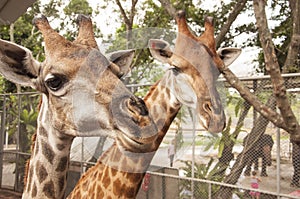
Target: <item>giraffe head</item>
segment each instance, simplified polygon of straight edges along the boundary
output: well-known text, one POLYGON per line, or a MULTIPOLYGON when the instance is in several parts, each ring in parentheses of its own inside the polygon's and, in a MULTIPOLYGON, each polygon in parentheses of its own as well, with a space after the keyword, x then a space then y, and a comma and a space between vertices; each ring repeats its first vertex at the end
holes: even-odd
POLYGON ((45 61, 41 63, 34 59, 31 52, 26 48, 0 39, 0 70, 1 74, 11 81, 25 86, 29 86, 43 93, 43 103, 42 108, 46 109, 43 114, 46 121, 40 121, 47 128, 56 130, 62 136, 97 136, 105 134, 109 136, 114 137, 116 133, 121 134, 126 138, 128 142, 135 144, 143 143, 144 140, 154 139, 157 130, 152 120, 149 116, 147 109, 143 102, 128 91, 125 86, 118 78, 127 72, 132 60, 134 52, 132 50, 119 52, 113 56, 114 62, 109 61, 99 50, 93 32, 92 22, 91 19, 80 14, 78 20, 79 30, 78 37, 72 42, 67 40, 52 29, 46 17, 42 16, 34 18, 33 22, 42 34, 45 45, 45 61))
POLYGON ((179 101, 183 104, 196 109, 202 126, 210 132, 221 132, 225 126, 226 122, 224 113, 220 98, 216 88, 216 80, 220 73, 218 69, 230 64, 237 58, 240 53, 240 49, 230 48, 222 49, 218 54, 215 48, 214 30, 212 18, 207 17, 205 20, 205 32, 199 37, 195 36, 188 28, 184 11, 179 11, 177 14, 176 19, 178 27, 178 34, 173 52, 166 41, 158 40, 150 40, 149 45, 150 51, 154 58, 155 58, 174 67, 176 71, 174 88, 173 92, 177 92, 176 96, 180 97, 179 101))

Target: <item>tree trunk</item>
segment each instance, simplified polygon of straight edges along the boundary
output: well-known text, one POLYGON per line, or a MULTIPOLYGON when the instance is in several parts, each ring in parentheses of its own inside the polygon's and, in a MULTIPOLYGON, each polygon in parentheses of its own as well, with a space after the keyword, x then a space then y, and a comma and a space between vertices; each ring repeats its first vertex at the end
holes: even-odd
POLYGON ((229 30, 232 24, 243 9, 245 6, 248 0, 239 0, 235 5, 235 6, 231 13, 230 13, 226 22, 222 27, 219 33, 216 38, 216 47, 217 49, 221 46, 220 45, 224 40, 225 36, 229 30))
POLYGON ((176 18, 176 10, 174 6, 173 6, 169 0, 159 0, 162 5, 163 8, 167 11, 170 16, 174 19, 176 18))
MULTIPOLYGON (((257 124, 254 126, 249 134, 248 141, 249 144, 246 145, 243 150, 238 156, 237 159, 234 164, 229 175, 225 177, 224 182, 224 183, 229 184, 236 184, 243 170, 246 165, 247 161, 251 155, 251 152, 256 143, 261 135, 265 132, 266 128, 269 123, 269 120, 264 117, 260 115, 255 123, 257 124)), ((228 198, 232 198, 232 188, 228 187, 221 187, 217 193, 215 198, 220 199, 228 198)), ((275 110, 276 106, 275 105, 275 99, 273 95, 268 99, 267 105, 269 105, 271 109, 275 110)))
POLYGON ((293 141, 300 142, 300 127, 298 122, 291 108, 284 83, 284 80, 281 75, 280 70, 275 51, 274 45, 272 41, 272 37, 270 32, 268 26, 265 10, 265 0, 253 0, 254 11, 256 19, 256 23, 258 30, 260 40, 264 53, 265 65, 266 71, 270 74, 277 105, 281 113, 281 115, 287 127, 293 141))
POLYGON ((131 46, 132 34, 133 22, 135 15, 135 8, 138 1, 139 0, 132 0, 132 4, 130 9, 129 16, 127 16, 126 12, 123 7, 120 1, 121 0, 116 0, 116 2, 119 8, 125 24, 126 26, 127 36, 126 34, 127 44, 127 49, 131 49, 133 47, 131 46))
POLYGON ((300 15, 300 1, 298 0, 290 0, 290 7, 292 15, 292 23, 293 27, 292 31, 291 40, 288 50, 288 52, 285 63, 283 67, 283 73, 288 73, 294 70, 293 69, 293 68, 299 67, 298 55, 300 52, 300 25, 299 21, 300 15))

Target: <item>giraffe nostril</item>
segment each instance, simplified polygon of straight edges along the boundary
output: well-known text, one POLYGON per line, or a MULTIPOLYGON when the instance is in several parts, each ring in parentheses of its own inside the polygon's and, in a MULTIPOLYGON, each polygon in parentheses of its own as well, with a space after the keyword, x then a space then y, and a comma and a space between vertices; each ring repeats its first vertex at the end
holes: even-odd
POLYGON ((133 97, 130 97, 129 104, 130 105, 129 108, 131 111, 138 115, 145 116, 149 115, 148 114, 148 110, 143 100, 142 99, 135 96, 131 96, 133 97))
POLYGON ((203 106, 203 110, 204 108, 205 112, 209 113, 213 112, 212 111, 210 103, 204 103, 203 106))
POLYGON ((134 96, 131 96, 129 100, 130 100, 129 103, 131 106, 135 106, 136 104, 136 100, 134 96))
POLYGON ((222 131, 226 128, 226 121, 224 121, 222 131))
POLYGON ((139 107, 140 113, 143 117, 144 116, 148 115, 148 110, 143 100, 139 98, 136 99, 138 99, 137 106, 139 107))

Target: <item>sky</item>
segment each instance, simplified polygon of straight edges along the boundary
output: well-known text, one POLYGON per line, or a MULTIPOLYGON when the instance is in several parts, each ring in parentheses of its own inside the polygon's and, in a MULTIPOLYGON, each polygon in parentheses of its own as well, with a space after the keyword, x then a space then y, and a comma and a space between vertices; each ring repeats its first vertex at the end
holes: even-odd
MULTIPOLYGON (((259 51, 257 48, 251 48, 243 48, 240 56, 229 68, 238 76, 250 76, 257 75, 256 71, 257 63, 252 61, 257 58, 257 55, 259 51)), ((102 13, 93 20, 99 21, 101 31, 105 36, 109 34, 114 34, 115 30, 121 25, 122 21, 121 19, 118 19, 119 15, 112 13, 113 7, 107 7, 102 13)), ((255 20, 253 16, 249 17, 247 13, 239 16, 235 22, 234 22, 233 26, 241 25, 245 23, 245 21, 250 22, 254 22, 255 20)), ((223 0, 213 0, 215 1, 208 0, 204 0, 201 5, 206 9, 213 8, 213 5, 220 5, 220 1, 225 1, 223 0)), ((248 37, 253 37, 255 35, 243 34, 238 36, 235 40, 237 46, 240 47, 244 41, 246 41, 248 37)), ((90 5, 93 7, 99 6, 100 3, 93 0, 89 0, 90 5)), ((129 9, 131 0, 126 2, 122 1, 123 5, 129 9)), ((135 18, 136 21, 140 20, 138 16, 144 14, 138 10, 139 15, 135 18)), ((156 0, 154 2, 159 5, 160 3, 156 0)), ((101 42, 100 38, 97 42, 101 42)), ((230 0, 224 0, 227 2, 230 0)), ((141 0, 138 2, 141 3, 141 0)), ((136 6, 139 7, 139 4, 136 6)))

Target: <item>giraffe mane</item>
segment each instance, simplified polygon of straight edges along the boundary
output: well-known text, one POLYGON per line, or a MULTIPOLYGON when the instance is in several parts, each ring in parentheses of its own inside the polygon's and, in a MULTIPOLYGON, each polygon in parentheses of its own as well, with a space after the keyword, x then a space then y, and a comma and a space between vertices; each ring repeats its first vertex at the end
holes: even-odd
MULTIPOLYGON (((30 158, 26 160, 25 167, 23 182, 24 183, 24 187, 26 187, 28 177, 29 169, 30 162, 30 158)), ((33 149, 34 151, 36 139, 37 135, 36 131, 32 136, 31 139, 31 145, 30 149, 32 153, 33 149)), ((40 98, 38 106, 38 111, 40 110, 42 102, 42 98, 40 98)))
MULTIPOLYGON (((26 160, 25 168, 24 179, 23 177, 24 187, 25 187, 27 183, 28 176, 29 170, 30 158, 26 160)), ((32 135, 31 139, 32 143, 31 146, 31 150, 32 152, 35 146, 35 143, 37 134, 36 132, 32 135)))

